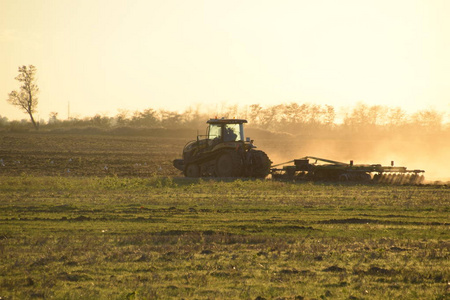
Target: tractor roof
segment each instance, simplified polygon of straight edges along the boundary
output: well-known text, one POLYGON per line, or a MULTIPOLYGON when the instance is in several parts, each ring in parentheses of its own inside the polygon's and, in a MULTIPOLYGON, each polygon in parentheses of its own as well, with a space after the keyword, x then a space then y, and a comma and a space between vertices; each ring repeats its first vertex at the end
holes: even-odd
POLYGON ((238 124, 247 123, 247 120, 243 119, 228 119, 222 118, 220 119, 211 119, 206 122, 209 124, 238 124))

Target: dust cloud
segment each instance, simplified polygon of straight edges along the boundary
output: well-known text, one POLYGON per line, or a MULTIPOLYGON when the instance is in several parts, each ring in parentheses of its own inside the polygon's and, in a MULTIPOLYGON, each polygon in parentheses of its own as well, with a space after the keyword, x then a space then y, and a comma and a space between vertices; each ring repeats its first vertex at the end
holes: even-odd
POLYGON ((384 166, 390 166, 392 160, 396 166, 402 166, 412 170, 416 169, 425 170, 425 177, 428 182, 442 181, 446 183, 450 182, 450 137, 448 132, 416 135, 412 132, 406 135, 386 134, 368 134, 360 135, 342 134, 331 137, 323 137, 311 135, 303 135, 279 134, 272 132, 265 132, 250 129, 246 132, 251 134, 256 146, 267 153, 274 164, 278 164, 307 156, 313 156, 348 163, 351 159, 356 164, 380 164, 384 166))

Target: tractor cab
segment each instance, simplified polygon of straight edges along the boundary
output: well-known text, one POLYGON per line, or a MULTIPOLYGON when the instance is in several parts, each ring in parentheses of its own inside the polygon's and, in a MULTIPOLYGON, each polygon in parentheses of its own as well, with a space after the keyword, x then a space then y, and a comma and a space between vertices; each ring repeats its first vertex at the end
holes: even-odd
POLYGON ((206 122, 210 125, 207 130, 207 136, 208 140, 218 142, 216 143, 225 142, 229 142, 244 141, 244 131, 243 124, 248 122, 247 120, 241 119, 225 119, 211 119, 206 122))

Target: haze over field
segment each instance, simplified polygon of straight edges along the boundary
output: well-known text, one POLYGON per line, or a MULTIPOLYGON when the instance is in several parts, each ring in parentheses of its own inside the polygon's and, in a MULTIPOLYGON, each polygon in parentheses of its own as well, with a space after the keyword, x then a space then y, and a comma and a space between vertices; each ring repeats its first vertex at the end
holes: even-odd
POLYGON ((32 64, 36 66, 40 91, 39 118, 47 120, 50 112, 58 112, 60 118, 67 118, 69 102, 71 116, 115 115, 119 109, 140 110, 151 108, 181 111, 193 104, 213 109, 224 104, 253 104, 270 105, 295 101, 346 107, 362 101, 370 105, 398 106, 410 112, 431 108, 443 113, 448 121, 450 109, 450 21, 450 2, 443 0, 411 1, 407 0, 387 1, 332 0, 314 1, 181 1, 118 1, 59 0, 55 1, 1 0, 0 8, 0 115, 9 119, 27 119, 26 115, 6 102, 7 94, 19 86, 15 79, 18 66, 32 64))

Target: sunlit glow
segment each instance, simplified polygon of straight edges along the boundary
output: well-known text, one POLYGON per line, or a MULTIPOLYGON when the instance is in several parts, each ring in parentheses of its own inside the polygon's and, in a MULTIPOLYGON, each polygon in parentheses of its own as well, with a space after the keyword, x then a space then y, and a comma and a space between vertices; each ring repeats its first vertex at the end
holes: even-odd
POLYGON ((18 66, 32 64, 37 67, 40 92, 39 117, 47 121, 50 112, 58 112, 60 118, 66 118, 70 111, 73 116, 116 115, 118 109, 139 110, 151 108, 181 111, 190 106, 198 105, 206 110, 226 104, 255 104, 270 105, 290 102, 328 104, 337 107, 351 106, 360 101, 373 105, 377 104, 400 107, 410 112, 432 107, 448 116, 450 109, 450 17, 450 2, 445 0, 390 1, 330 0, 315 1, 297 0, 288 1, 232 0, 189 1, 179 0, 156 1, 86 0, 30 1, 2 0, 0 4, 0 94, 5 99, 0 101, 0 115, 13 119, 27 118, 19 110, 6 102, 7 94, 18 86, 14 79, 18 66))

